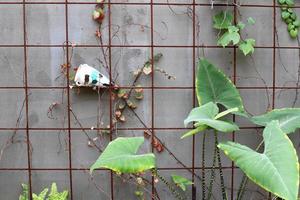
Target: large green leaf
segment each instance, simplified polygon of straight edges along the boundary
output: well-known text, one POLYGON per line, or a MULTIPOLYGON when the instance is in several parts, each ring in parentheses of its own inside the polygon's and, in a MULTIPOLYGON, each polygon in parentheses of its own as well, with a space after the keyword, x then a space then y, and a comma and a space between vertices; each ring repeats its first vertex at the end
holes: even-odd
POLYGON ((242 99, 238 91, 235 86, 231 81, 222 71, 218 69, 206 59, 200 59, 198 72, 196 82, 196 89, 198 101, 199 105, 201 105, 211 102, 222 105, 229 109, 237 107, 240 110, 234 114, 246 116, 246 114, 243 106, 242 99))
POLYGON ((265 126, 270 122, 273 120, 278 120, 280 128, 286 133, 288 134, 293 132, 298 128, 300 128, 300 108, 284 108, 282 109, 275 109, 265 114, 259 116, 255 116, 251 118, 252 122, 258 125, 265 126))
MULTIPOLYGON (((199 132, 206 129, 204 128, 206 127, 210 127, 219 131, 224 132, 230 132, 235 131, 239 129, 237 125, 236 125, 231 122, 224 121, 216 119, 217 116, 219 112, 219 108, 218 107, 215 103, 210 102, 208 103, 203 105, 199 107, 192 109, 192 110, 188 116, 184 121, 184 125, 186 126, 191 122, 197 122, 195 126, 200 127, 200 129, 198 128, 194 129, 198 131, 195 132, 199 132)), ((186 137, 191 135, 191 132, 186 133, 182 138, 186 137)), ((230 113, 225 111, 224 113, 230 113)))
POLYGON ((137 151, 144 141, 144 137, 130 137, 126 138, 120 137, 109 143, 106 148, 97 160, 90 168, 91 174, 94 169, 104 167, 102 168, 107 168, 112 170, 116 172, 125 173, 138 173, 155 167, 155 156, 153 153, 137 155, 137 151))
POLYGON ((280 129, 278 121, 271 121, 266 127, 263 133, 265 148, 263 153, 259 153, 241 144, 230 142, 220 143, 218 146, 230 159, 234 161, 237 166, 240 167, 251 180, 266 190, 271 192, 277 196, 287 200, 296 200, 298 196, 299 182, 299 164, 297 155, 292 143, 283 131, 280 129))

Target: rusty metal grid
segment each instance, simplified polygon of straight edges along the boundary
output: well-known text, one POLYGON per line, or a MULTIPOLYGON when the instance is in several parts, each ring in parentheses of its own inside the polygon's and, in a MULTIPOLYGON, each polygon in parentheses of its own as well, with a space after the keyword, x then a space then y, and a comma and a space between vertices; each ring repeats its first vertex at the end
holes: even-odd
MULTIPOLYGON (((0 47, 10 48, 15 47, 23 48, 25 61, 24 70, 24 77, 25 83, 23 87, 5 86, 0 86, 0 90, 19 90, 25 92, 25 105, 26 128, 8 127, 0 127, 0 130, 21 130, 26 132, 27 144, 27 159, 28 163, 26 168, 0 168, 0 171, 28 171, 28 183, 31 190, 32 182, 32 171, 65 171, 69 173, 70 199, 73 200, 73 179, 72 174, 76 171, 89 170, 85 168, 72 167, 72 153, 71 149, 72 143, 72 131, 81 130, 83 129, 71 127, 70 100, 70 94, 69 81, 67 78, 67 86, 50 86, 46 87, 38 86, 28 86, 28 62, 27 49, 31 47, 62 47, 66 49, 66 57, 69 58, 69 48, 72 45, 67 42, 64 44, 27 44, 27 37, 26 12, 26 7, 31 4, 61 4, 65 6, 65 41, 69 41, 68 17, 69 5, 74 4, 89 4, 94 5, 95 1, 89 2, 70 2, 67 0, 64 2, 50 2, 52 1, 28 2, 24 0, 21 2, 0 1, 0 4, 20 4, 23 8, 23 44, 0 44, 0 47), (30 127, 28 121, 28 96, 29 90, 42 90, 60 90, 65 89, 67 92, 67 101, 68 113, 67 118, 68 124, 68 128, 48 128, 50 127, 34 128, 30 127), (33 168, 32 166, 29 149, 30 149, 30 131, 34 131, 57 130, 65 130, 68 134, 68 148, 69 166, 66 168, 33 168)), ((145 47, 150 48, 150 55, 153 60, 154 48, 192 48, 193 65, 191 71, 193 74, 193 84, 190 88, 185 86, 167 87, 155 86, 154 81, 154 73, 152 73, 151 80, 151 86, 142 88, 151 92, 151 127, 149 127, 154 136, 156 131, 163 130, 179 130, 184 131, 188 128, 183 128, 168 127, 164 128, 156 127, 155 122, 155 113, 154 108, 156 103, 154 97, 155 90, 192 90, 193 94, 192 104, 196 107, 195 94, 196 50, 199 48, 223 48, 219 46, 196 45, 196 24, 195 13, 197 7, 210 7, 211 3, 199 3, 195 0, 190 3, 171 3, 165 2, 161 3, 157 3, 152 0, 148 3, 128 3, 124 2, 120 3, 112 2, 109 0, 105 3, 108 9, 109 40, 107 45, 85 45, 79 44, 75 48, 105 47, 109 49, 109 63, 111 63, 112 57, 112 48, 117 47, 145 47), (150 7, 150 20, 151 40, 149 45, 118 45, 112 44, 111 37, 111 5, 140 5, 150 7), (192 8, 193 38, 192 45, 154 45, 154 18, 153 20, 155 6, 189 6, 192 8)), ((271 5, 242 4, 241 7, 263 7, 273 9, 273 32, 272 36, 273 45, 269 46, 255 46, 256 49, 272 49, 273 54, 272 67, 272 87, 258 86, 248 87, 236 85, 238 89, 247 90, 265 90, 267 89, 272 91, 272 108, 275 108, 275 91, 278 89, 295 90, 300 88, 296 86, 276 86, 276 49, 300 49, 300 46, 277 46, 275 33, 276 27, 276 10, 279 6, 276 4, 276 0, 273 0, 271 5)), ((195 180, 195 176, 196 170, 211 169, 211 166, 196 167, 195 162, 195 157, 202 152, 196 152, 195 147, 195 135, 192 142, 192 167, 186 168, 182 167, 166 168, 158 168, 158 170, 184 170, 188 169, 192 170, 192 180, 195 180)), ((235 84, 237 81, 237 49, 234 45, 225 48, 233 49, 232 62, 233 73, 232 78, 235 84)), ((231 189, 230 200, 234 199, 233 191, 235 170, 236 168, 232 162, 230 166, 224 166, 223 169, 231 169, 231 189)), ((110 190, 112 199, 114 199, 114 178, 112 173, 110 173, 110 190)), ((113 123, 112 118, 112 99, 110 99, 110 120, 111 128, 113 123)), ((144 128, 121 128, 118 130, 147 130, 144 128)), ((193 186, 192 193, 193 199, 196 199, 196 188, 193 186)), ((234 11, 236 20, 237 10, 235 5, 230 4, 234 11)), ((251 127, 245 126, 240 129, 258 129, 255 126, 251 127)), ((154 180, 152 180, 152 193, 154 193, 154 180)), ((235 133, 232 133, 231 138, 235 142, 235 133)), ((133 87, 120 86, 120 88, 130 89, 133 87)), ((226 5, 224 4, 215 4, 216 7, 226 5)), ((84 130, 90 130, 90 127, 83 127, 84 130)), ((113 72, 110 66, 110 75, 113 72)), ((95 128, 95 130, 103 130, 100 128, 95 128)), ((112 93, 112 87, 108 90, 112 93)), ((114 139, 110 134, 110 140, 114 139)), ((295 6, 295 8, 300 8, 300 6, 295 6)), ((69 69, 66 73, 69 74, 69 69)))

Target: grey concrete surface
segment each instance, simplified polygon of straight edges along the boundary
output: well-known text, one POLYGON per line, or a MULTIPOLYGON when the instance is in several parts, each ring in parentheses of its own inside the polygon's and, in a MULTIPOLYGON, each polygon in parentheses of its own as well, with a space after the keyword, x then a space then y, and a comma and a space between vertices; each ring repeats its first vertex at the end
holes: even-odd
MULTIPOLYGON (((88 169, 100 154, 94 149, 88 146, 88 140, 80 126, 89 129, 85 132, 92 138, 99 137, 98 132, 91 127, 105 128, 109 123, 110 108, 108 90, 99 91, 101 95, 91 89, 71 89, 69 98, 70 106, 81 124, 71 114, 70 121, 71 135, 71 148, 68 147, 68 119, 67 104, 68 100, 66 91, 60 88, 52 89, 32 88, 28 90, 28 120, 26 117, 26 107, 23 106, 26 91, 22 88, 1 89, 5 87, 25 87, 24 77, 25 61, 23 47, 0 47, 0 129, 19 128, 23 129, 16 132, 15 143, 6 148, 0 161, 0 200, 16 200, 21 191, 21 183, 28 183, 28 170, 1 170, 5 168, 28 168, 26 137, 26 125, 28 121, 30 140, 32 151, 30 162, 32 168, 38 169, 45 168, 65 169, 69 167, 69 151, 71 151, 71 166, 77 169, 72 171, 73 200, 81 200, 110 199, 106 194, 110 194, 113 185, 114 199, 123 200, 136 199, 133 194, 136 189, 135 185, 123 182, 120 178, 114 175, 112 184, 110 171, 105 170, 96 171, 92 179, 84 168, 88 169), (49 119, 49 108, 54 103, 60 103, 52 111, 49 119), (16 125, 18 118, 20 122, 16 125)), ((196 49, 196 60, 193 60, 193 48, 187 47, 193 44, 193 24, 190 17, 190 6, 168 6, 154 5, 154 45, 182 45, 186 47, 174 48, 154 48, 154 53, 162 53, 163 57, 156 66, 165 70, 171 75, 175 76, 176 80, 168 80, 162 73, 155 73, 153 85, 157 87, 184 87, 188 89, 155 89, 153 99, 151 89, 145 89, 145 99, 139 102, 136 112, 148 127, 152 127, 152 110, 154 114, 154 128, 161 128, 154 133, 186 166, 192 167, 193 163, 192 137, 181 141, 180 137, 184 132, 183 121, 193 106, 193 62, 197 63, 199 57, 205 56, 220 68, 231 78, 234 74, 234 48, 212 48, 196 49)), ((273 82, 280 87, 285 86, 296 87, 299 62, 299 51, 295 49, 275 49, 275 80, 273 80, 273 48, 258 48, 251 57, 245 57, 238 50, 236 56, 236 86, 241 87, 258 87, 273 86, 273 82)), ((30 45, 61 45, 66 41, 65 4, 26 4, 26 42, 30 45)), ((129 5, 113 4, 112 9, 112 45, 142 45, 149 46, 151 42, 151 12, 150 5, 129 5)), ((60 76, 61 66, 66 60, 65 49, 58 47, 27 47, 27 86, 32 87, 58 87, 67 86, 66 78, 60 76)), ((131 47, 125 48, 113 47, 111 58, 112 76, 120 86, 131 86, 133 79, 133 71, 141 68, 151 55, 151 47, 131 47)), ((68 33, 69 41, 78 45, 100 45, 95 36, 97 25, 92 19, 91 15, 94 5, 84 4, 68 4, 68 33)), ((256 21, 255 25, 246 27, 242 34, 243 38, 251 37, 255 38, 258 46, 273 47, 273 7, 241 7, 239 10, 239 19, 245 22, 251 15, 256 21)), ((23 45, 23 10, 20 4, 0 4, 0 45, 23 45)), ((213 8, 202 6, 196 6, 196 13, 200 28, 199 37, 195 42, 199 45, 216 45, 217 31, 212 28, 212 15, 227 7, 224 5, 213 8)), ((31 170, 33 192, 38 192, 56 181, 60 189, 70 189, 70 175, 68 170, 31 170)), ((73 68, 85 62, 108 75, 101 49, 96 47, 69 47, 69 58, 73 68)), ((253 115, 261 114, 267 111, 273 100, 272 90, 256 89, 241 89, 240 92, 244 100, 245 108, 253 115)), ((182 167, 165 151, 161 153, 155 152, 158 166, 164 168, 177 168, 172 170, 162 170, 159 172, 171 182, 170 175, 176 174, 191 178, 191 174, 186 169, 176 169, 182 167)), ((261 142, 261 130, 251 129, 243 129, 235 134, 236 141, 254 148, 261 142)), ((289 107, 293 105, 296 93, 294 89, 276 89, 274 99, 275 108, 289 107)), ((279 9, 277 9, 276 24, 278 35, 275 46, 298 46, 297 41, 289 39, 286 29, 286 24, 281 21, 279 9)), ((231 195, 231 179, 233 179, 233 197, 244 174, 238 169, 225 169, 224 173, 227 192, 231 195)), ((201 177, 202 144, 203 134, 198 134, 195 138, 195 152, 194 159, 195 173, 201 177)), ((214 142, 213 132, 206 132, 206 142, 205 167, 211 167, 214 142)), ((145 128, 131 111, 126 111, 126 123, 119 123, 116 128, 145 128)), ((251 182, 247 188, 246 199, 265 199, 267 194, 251 182)), ((170 200, 175 199, 163 183, 159 181, 157 188, 160 198, 170 200)), ((113 138, 120 136, 143 136, 143 130, 118 130, 113 138)), ((11 130, 0 130, 0 148, 4 147, 6 142, 15 132, 11 130)), ((241 4, 272 5, 271 0, 239 0, 241 4)), ((104 46, 109 43, 108 17, 105 19, 102 33, 104 46)), ((213 191, 215 199, 221 199, 220 182, 218 174, 213 191)), ((153 0, 157 3, 192 3, 192 0, 153 0)), ((151 77, 143 76, 138 83, 147 87, 152 86, 151 77)), ((143 153, 151 151, 151 141, 146 140, 139 151, 143 153)), ((197 199, 202 199, 201 182, 195 178, 197 199)), ((104 148, 109 143, 109 136, 101 134, 99 145, 104 148)), ((150 0, 110 0, 116 3, 150 2, 150 0)), ((236 116, 236 122, 242 126, 252 126, 250 122, 236 116)), ((290 135, 299 153, 299 133, 290 135)), ((221 158, 225 167, 231 167, 231 161, 222 154, 221 158)), ((220 141, 233 139, 231 134, 219 134, 220 141)), ((190 186, 184 194, 190 200, 192 195, 190 186)), ((207 184, 211 170, 205 169, 207 184)), ((21 0, 0 0, 0 2, 21 2, 21 0)), ((196 3, 208 3, 208 0, 196 0, 196 3)), ((25 0, 29 2, 41 2, 37 0, 25 0)), ((300 107, 299 99, 294 106, 300 107)), ((69 0, 69 2, 82 2, 79 0, 69 0)), ((55 0, 54 2, 65 2, 65 0, 55 0)), ((299 7, 295 12, 300 13, 299 7)), ((149 174, 144 175, 149 178, 149 174)))

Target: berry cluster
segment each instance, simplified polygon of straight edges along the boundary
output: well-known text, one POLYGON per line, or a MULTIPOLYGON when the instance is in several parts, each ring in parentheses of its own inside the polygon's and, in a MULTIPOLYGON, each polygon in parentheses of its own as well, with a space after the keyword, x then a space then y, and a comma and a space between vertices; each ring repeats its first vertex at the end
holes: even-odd
POLYGON ((278 0, 278 2, 281 6, 281 12, 282 10, 281 16, 288 26, 288 31, 292 39, 293 38, 297 38, 300 25, 300 21, 292 8, 293 5, 294 7, 294 0, 278 0))

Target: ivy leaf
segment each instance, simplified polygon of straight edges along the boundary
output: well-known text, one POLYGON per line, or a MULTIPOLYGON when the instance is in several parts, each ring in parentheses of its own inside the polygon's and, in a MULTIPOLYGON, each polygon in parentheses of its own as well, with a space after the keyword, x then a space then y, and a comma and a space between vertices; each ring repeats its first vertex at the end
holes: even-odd
POLYGON ((213 17, 213 27, 217 29, 226 29, 230 26, 232 25, 233 19, 233 15, 230 13, 226 11, 222 11, 220 12, 214 16, 213 17))
POLYGON ((246 39, 246 40, 239 44, 239 49, 243 52, 245 56, 251 53, 251 54, 254 53, 255 40, 253 39, 246 39))
POLYGON ((284 108, 282 109, 275 109, 265 114, 259 116, 255 116, 251 118, 252 122, 258 125, 265 126, 273 120, 278 120, 280 128, 287 134, 294 132, 297 128, 300 128, 300 108, 284 108))
POLYGON ((225 47, 229 45, 231 42, 234 45, 238 44, 240 40, 240 34, 238 32, 239 30, 240 29, 235 26, 229 26, 228 29, 228 31, 226 32, 218 39, 217 44, 222 46, 225 47))
POLYGON ((247 20, 248 24, 250 25, 254 25, 256 21, 251 17, 250 16, 247 20))
POLYGON ((209 102, 212 102, 216 104, 220 104, 227 108, 227 109, 238 108, 238 112, 234 112, 234 114, 238 114, 246 117, 247 115, 244 109, 242 99, 238 91, 235 86, 231 81, 222 71, 218 69, 206 59, 200 59, 199 64, 197 75, 196 84, 196 91, 199 105, 205 104, 209 102))
POLYGON ((155 155, 152 153, 137 155, 137 151, 144 141, 144 137, 130 137, 126 138, 120 137, 110 142, 106 148, 94 164, 91 166, 90 171, 92 173, 94 169, 101 168, 101 167, 109 169, 119 173, 138 173, 143 172, 150 169, 155 168, 155 155))
POLYGON ((244 29, 246 25, 242 22, 239 22, 237 25, 237 26, 240 30, 244 29))
POLYGON ((271 121, 266 127, 263 133, 265 148, 263 153, 259 153, 243 145, 232 142, 219 143, 218 147, 223 150, 226 155, 254 182, 266 190, 281 198, 288 200, 296 200, 298 196, 299 182, 299 166, 297 154, 290 140, 280 128, 278 121, 271 121))
POLYGON ((171 175, 173 182, 184 191, 186 191, 186 186, 194 184, 193 183, 193 182, 181 176, 177 175, 171 175))
MULTIPOLYGON (((203 105, 199 107, 192 109, 192 110, 188 116, 184 121, 184 125, 186 126, 191 122, 197 122, 196 124, 197 128, 184 134, 181 138, 184 138, 195 134, 204 130, 209 127, 210 127, 219 131, 224 132, 230 132, 234 131, 239 130, 238 126, 233 123, 234 122, 229 122, 216 119, 218 116, 218 118, 222 116, 218 115, 219 111, 219 110, 218 106, 214 103, 210 102, 208 103, 203 105)), ((231 113, 229 112, 223 112, 226 113, 231 113)), ((236 109, 233 110, 236 111, 236 109)))

